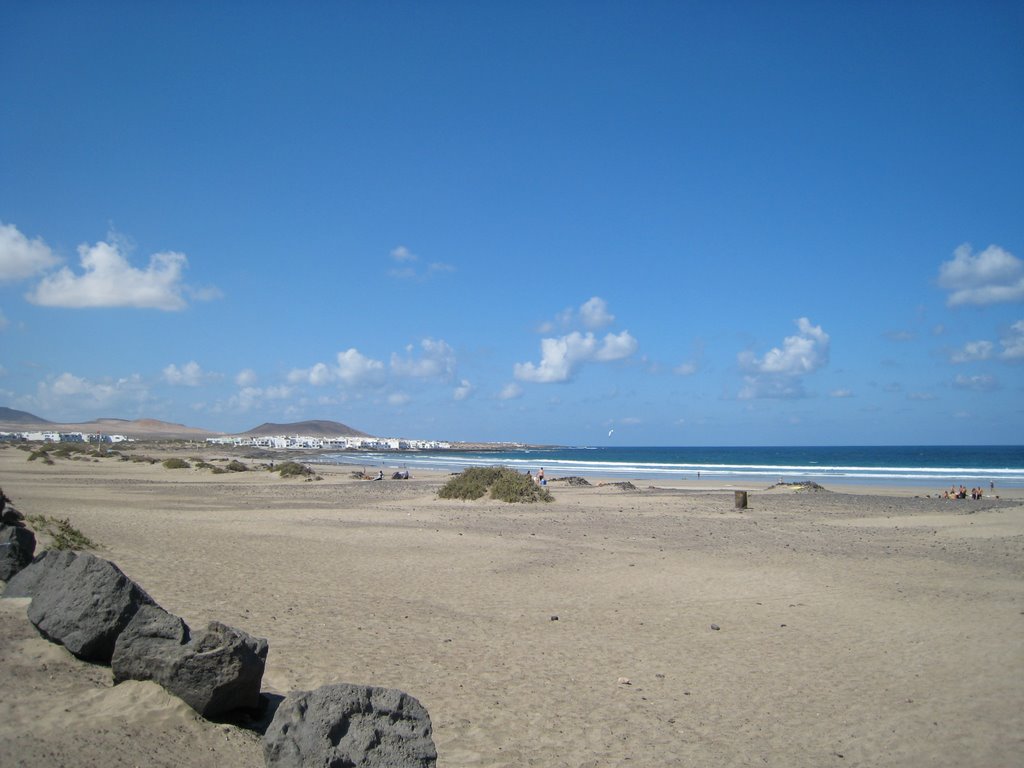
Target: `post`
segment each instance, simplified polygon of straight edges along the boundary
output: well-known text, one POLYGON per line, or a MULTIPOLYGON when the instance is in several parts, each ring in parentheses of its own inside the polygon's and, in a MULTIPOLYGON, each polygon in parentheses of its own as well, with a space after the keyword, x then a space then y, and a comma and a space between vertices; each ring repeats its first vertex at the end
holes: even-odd
POLYGON ((735 509, 746 509, 748 500, 746 491, 735 491, 735 509))

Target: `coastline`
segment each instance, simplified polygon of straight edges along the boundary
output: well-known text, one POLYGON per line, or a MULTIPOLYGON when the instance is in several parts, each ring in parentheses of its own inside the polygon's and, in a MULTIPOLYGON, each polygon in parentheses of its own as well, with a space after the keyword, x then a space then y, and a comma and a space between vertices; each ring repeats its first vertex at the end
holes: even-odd
MULTIPOLYGON (((979 502, 926 498, 937 489, 876 486, 808 491, 743 482, 638 480, 631 491, 594 476, 584 488, 551 481, 553 504, 443 501, 435 494, 448 472, 415 472, 411 481, 356 481, 351 465, 315 465, 322 480, 305 481, 260 471, 222 474, 107 458, 28 462, 25 451, 0 448, 0 486, 23 513, 67 517, 161 604, 195 626, 216 619, 270 640, 264 691, 280 695, 340 680, 398 687, 417 697, 430 711, 441 766, 761 764, 804 766, 1011 764, 1024 746, 1024 664, 1017 639, 1024 630, 1024 497, 1015 492, 979 502), (750 509, 734 509, 733 490, 750 491, 750 509)), ((39 637, 24 616, 24 600, 0 600, 0 682, 13 694, 0 703, 0 764, 252 766, 261 762, 257 733, 204 721, 151 683, 110 685, 109 670, 81 664, 39 637)), ((252 459, 216 446, 139 446, 154 457, 302 461, 292 450, 252 459)))

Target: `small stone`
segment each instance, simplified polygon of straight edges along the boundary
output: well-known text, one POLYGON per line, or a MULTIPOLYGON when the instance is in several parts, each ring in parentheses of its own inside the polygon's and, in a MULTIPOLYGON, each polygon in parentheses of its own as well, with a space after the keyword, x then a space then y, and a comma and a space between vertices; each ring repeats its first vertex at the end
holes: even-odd
POLYGON ((720 630, 720 626, 714 623, 710 625, 710 628, 715 631, 719 631, 720 630))
POLYGON ((617 681, 618 684, 623 685, 631 685, 631 680, 627 677, 619 677, 617 681))
POLYGON ((551 615, 550 617, 550 621, 557 621, 559 620, 559 616, 557 615, 551 615))

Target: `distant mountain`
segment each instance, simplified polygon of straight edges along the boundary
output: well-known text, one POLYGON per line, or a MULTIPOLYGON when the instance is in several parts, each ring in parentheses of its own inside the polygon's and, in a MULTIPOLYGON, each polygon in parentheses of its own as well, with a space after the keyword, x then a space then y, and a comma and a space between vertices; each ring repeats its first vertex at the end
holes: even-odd
POLYGON ((268 436, 285 436, 289 435, 319 437, 371 437, 366 433, 356 430, 342 423, 326 420, 312 420, 285 424, 271 423, 265 423, 255 428, 241 434, 241 436, 253 437, 268 436))
POLYGON ((135 439, 199 439, 220 434, 203 429, 151 419, 128 420, 116 418, 102 418, 80 423, 59 423, 46 420, 29 413, 0 406, 0 427, 13 431, 50 430, 66 432, 104 433, 122 434, 135 439))
POLYGON ((45 420, 30 413, 5 407, 0 407, 0 423, 14 425, 37 426, 45 426, 53 423, 45 420))

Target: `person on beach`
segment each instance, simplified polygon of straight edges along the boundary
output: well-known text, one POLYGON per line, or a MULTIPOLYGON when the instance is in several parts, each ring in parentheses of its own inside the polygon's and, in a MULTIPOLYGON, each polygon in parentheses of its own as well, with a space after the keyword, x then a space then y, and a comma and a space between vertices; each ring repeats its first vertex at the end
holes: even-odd
POLYGON ((383 470, 379 470, 378 476, 373 480, 376 481, 381 481, 384 479, 384 475, 383 470))
POLYGON ((539 469, 537 476, 537 483, 542 486, 546 486, 546 481, 544 477, 544 471, 543 467, 539 469))

